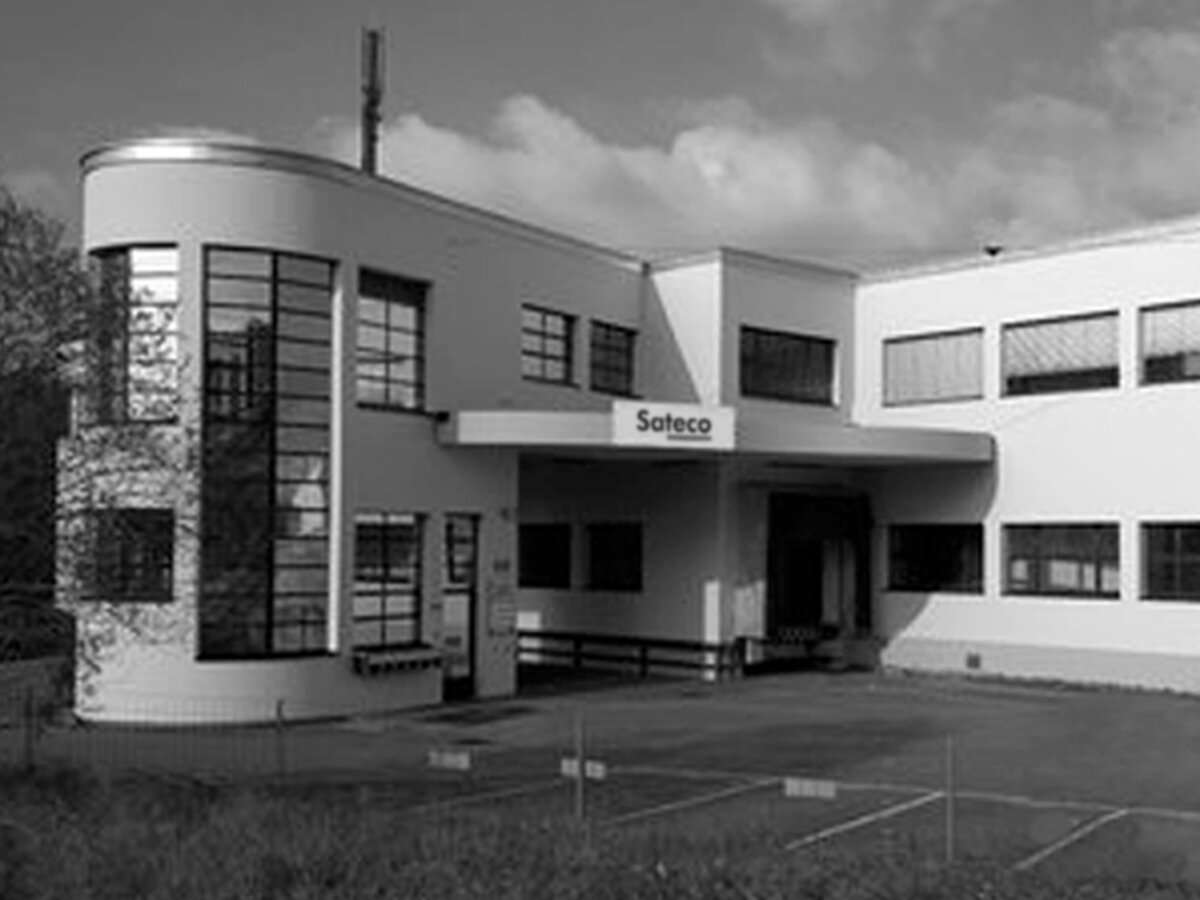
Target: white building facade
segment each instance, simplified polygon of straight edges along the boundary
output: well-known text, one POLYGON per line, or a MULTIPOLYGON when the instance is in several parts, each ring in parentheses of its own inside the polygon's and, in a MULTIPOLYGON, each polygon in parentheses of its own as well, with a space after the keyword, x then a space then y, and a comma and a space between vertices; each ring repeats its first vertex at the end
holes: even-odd
POLYGON ((84 157, 84 245, 100 269, 108 311, 93 341, 100 364, 78 392, 73 432, 60 446, 61 601, 79 622, 77 713, 88 719, 199 723, 358 714, 514 692, 518 659, 721 676, 811 654, 838 665, 892 665, 1200 690, 1200 523, 1188 476, 1200 347, 1200 272, 1183 225, 1027 254, 878 277, 730 249, 664 263, 610 251, 312 157, 262 148, 189 141, 142 141, 105 147, 84 157))

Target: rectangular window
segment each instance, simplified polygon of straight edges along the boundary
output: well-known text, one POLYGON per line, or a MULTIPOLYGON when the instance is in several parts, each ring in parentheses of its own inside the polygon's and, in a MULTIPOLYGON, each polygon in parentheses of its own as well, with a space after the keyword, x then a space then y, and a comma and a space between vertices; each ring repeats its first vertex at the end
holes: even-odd
POLYGON ((89 526, 93 534, 94 572, 90 593, 98 600, 121 603, 166 603, 173 599, 174 514, 170 509, 99 509, 90 514, 89 526))
POLYGON ((356 387, 358 404, 365 406, 381 406, 395 409, 422 410, 425 405, 425 305, 428 285, 423 282, 362 269, 359 274, 357 318, 356 387))
POLYGON ((982 359, 983 329, 977 329, 888 339, 884 343, 884 403, 888 406, 977 399, 983 396, 983 364, 982 359))
POLYGON ((422 574, 422 544, 423 518, 417 515, 376 512, 364 512, 356 514, 355 577, 353 621, 353 643, 355 649, 389 649, 415 646, 421 643, 422 574))
POLYGON ((590 346, 591 390, 622 396, 631 396, 634 391, 634 370, 636 331, 626 328, 592 320, 590 346))
POLYGON ((1142 597, 1149 600, 1200 602, 1200 522, 1145 523, 1142 527, 1143 576, 1142 597))
POLYGON ((1140 315, 1142 382, 1148 384, 1187 381, 1200 379, 1200 300, 1144 308, 1140 315))
POLYGON ((519 526, 519 550, 518 583, 522 588, 546 588, 569 589, 571 585, 571 525, 564 523, 524 523, 519 526))
POLYGON ((525 379, 563 384, 571 384, 573 376, 574 317, 532 305, 525 305, 522 309, 522 342, 521 347, 522 375, 525 379))
POLYGON ((204 253, 204 339, 200 634, 200 658, 217 659, 313 653, 326 651, 329 584, 329 469, 331 329, 335 267, 329 260, 264 250, 206 247, 204 253))
POLYGON ((101 311, 93 336, 96 370, 91 383, 92 395, 83 412, 85 421, 97 424, 118 424, 126 422, 170 422, 178 415, 178 386, 179 340, 178 332, 179 268, 177 248, 144 246, 108 249, 91 254, 99 270, 101 311))
POLYGON ((642 590, 642 527, 640 523, 597 523, 588 525, 588 585, 589 589, 634 592, 642 590))
POLYGON ((743 326, 740 332, 740 383, 742 396, 820 405, 833 405, 835 341, 828 339, 773 331, 743 326))
POLYGON ((1120 590, 1119 549, 1119 527, 1115 524, 1056 524, 1052 525, 1005 525, 1004 530, 1005 560, 1005 592, 1009 594, 1079 597, 1117 598, 1120 590))
POLYGON ((1050 320, 1006 325, 1002 332, 1004 395, 1021 395, 1115 387, 1119 382, 1118 339, 1118 316, 1114 312, 1050 320))
POLYGON ((889 528, 889 588, 898 591, 936 591, 979 594, 983 587, 983 525, 940 525, 897 525, 889 528))

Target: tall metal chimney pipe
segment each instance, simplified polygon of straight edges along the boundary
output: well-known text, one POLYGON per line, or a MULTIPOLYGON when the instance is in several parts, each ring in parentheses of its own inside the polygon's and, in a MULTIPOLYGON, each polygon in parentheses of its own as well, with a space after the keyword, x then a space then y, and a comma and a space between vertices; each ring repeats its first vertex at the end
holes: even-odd
POLYGON ((364 29, 362 35, 362 91, 363 97, 361 117, 361 169, 370 174, 377 173, 379 130, 384 78, 384 49, 382 29, 364 29))

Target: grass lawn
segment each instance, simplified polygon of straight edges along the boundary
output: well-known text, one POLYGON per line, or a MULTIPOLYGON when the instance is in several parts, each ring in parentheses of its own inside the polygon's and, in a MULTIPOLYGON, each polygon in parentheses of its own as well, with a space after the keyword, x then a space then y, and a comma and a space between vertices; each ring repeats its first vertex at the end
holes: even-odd
MULTIPOLYGON (((970 683, 934 678, 798 675, 714 685, 659 683, 429 710, 362 722, 297 725, 279 736, 270 730, 52 729, 40 739, 34 776, 12 768, 0 781, 0 898, 469 897, 841 898, 1200 897, 1200 814, 1200 770, 1200 701, 1161 695, 970 683), (577 820, 575 785, 557 775, 560 758, 571 754, 579 719, 586 723, 586 757, 607 763, 606 779, 585 785, 586 825, 577 820), (830 779, 838 784, 834 798, 784 798, 782 776, 830 779), (471 753, 468 772, 430 770, 425 757, 435 747, 471 753), (946 866, 946 772, 953 761, 954 866, 946 866), (1053 852, 1021 872, 1013 868, 1049 847, 1053 852), (1113 817, 1096 831, 1074 838, 1100 815, 1113 817)), ((19 747, 20 734, 0 731, 0 746, 19 747)))

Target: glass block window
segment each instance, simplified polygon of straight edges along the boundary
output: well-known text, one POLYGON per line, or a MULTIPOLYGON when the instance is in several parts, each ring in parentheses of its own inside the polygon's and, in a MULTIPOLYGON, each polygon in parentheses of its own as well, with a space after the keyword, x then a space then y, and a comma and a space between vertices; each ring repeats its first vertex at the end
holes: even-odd
POLYGON ((518 585, 524 588, 550 588, 569 589, 571 585, 571 558, 572 548, 570 523, 522 523, 519 527, 519 550, 518 585))
POLYGON ((889 588, 898 591, 934 591, 979 594, 983 587, 983 526, 976 524, 938 524, 934 525, 891 525, 888 534, 889 558, 889 588))
POLYGON ((88 528, 92 536, 93 573, 88 592, 93 599, 116 603, 166 603, 173 598, 174 513, 168 509, 133 508, 94 510, 89 516, 88 528))
POLYGON ((1004 530, 1005 564, 1005 592, 1011 594, 1040 595, 1074 597, 1117 598, 1120 589, 1119 546, 1119 527, 1115 524, 1040 524, 1036 525, 1005 525, 1004 530))
POLYGON ((1142 382, 1148 384, 1195 380, 1200 379, 1200 300, 1144 308, 1140 314, 1142 382))
POLYGON ((740 383, 742 396, 821 405, 833 405, 835 342, 828 339, 742 326, 740 333, 740 383))
POLYGON ((1200 602, 1200 522, 1173 522, 1169 523, 1149 523, 1142 526, 1143 577, 1142 596, 1148 600, 1200 602))
POLYGON ((178 333, 179 261, 177 248, 144 246, 107 249, 91 254, 99 272, 102 312, 92 338, 95 361, 90 398, 82 411, 85 424, 119 424, 125 422, 170 422, 178 416, 178 393, 179 337, 178 333))
POLYGON ((568 384, 572 382, 573 368, 574 317, 548 309, 525 304, 522 309, 522 341, 521 346, 522 376, 529 380, 568 384))
POLYGON ((591 326, 590 354, 591 390, 621 396, 631 396, 634 391, 634 370, 636 330, 597 321, 592 321, 591 326))
POLYGON ((1007 325, 1003 330, 1002 348, 1004 393, 1009 396, 1114 387, 1119 384, 1118 333, 1118 316, 1113 312, 1092 315, 1007 325))
POLYGON ((595 523, 587 526, 588 544, 588 588, 596 590, 634 592, 642 590, 643 578, 642 525, 635 522, 595 523))
POLYGON ((422 573, 422 516, 381 512, 361 512, 356 515, 354 608, 353 613, 353 644, 355 649, 382 649, 406 647, 419 644, 421 639, 422 573))
POLYGON ((884 344, 884 403, 889 406, 973 399, 983 397, 983 329, 971 329, 960 331, 903 337, 886 340, 884 344))
POLYGON ((428 285, 423 282, 363 269, 359 275, 357 314, 356 392, 359 405, 419 410, 425 407, 425 358, 424 315, 428 285))

